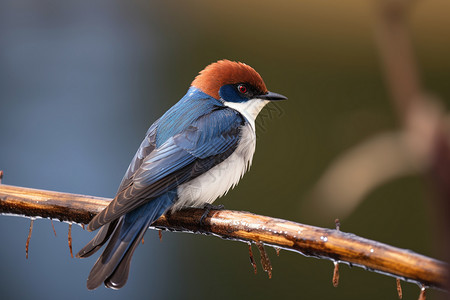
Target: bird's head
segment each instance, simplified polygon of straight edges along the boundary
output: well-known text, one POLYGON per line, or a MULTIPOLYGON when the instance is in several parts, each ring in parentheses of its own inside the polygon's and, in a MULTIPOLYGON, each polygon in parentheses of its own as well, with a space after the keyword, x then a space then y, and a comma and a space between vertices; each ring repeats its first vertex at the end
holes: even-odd
POLYGON ((225 105, 237 110, 245 116, 252 124, 260 111, 269 101, 282 100, 288 99, 285 96, 268 91, 262 77, 251 67, 243 63, 226 60, 221 60, 211 64, 201 71, 192 83, 192 86, 198 88, 203 92, 216 99, 222 101, 225 105))

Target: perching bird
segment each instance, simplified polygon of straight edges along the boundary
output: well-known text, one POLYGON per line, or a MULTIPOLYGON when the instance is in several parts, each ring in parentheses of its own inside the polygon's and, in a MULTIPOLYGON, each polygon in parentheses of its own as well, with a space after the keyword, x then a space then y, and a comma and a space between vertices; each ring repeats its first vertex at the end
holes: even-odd
POLYGON ((268 91, 260 75, 251 67, 243 63, 226 60, 221 60, 208 66, 196 77, 186 95, 160 118, 152 124, 126 172, 114 199, 105 209, 93 218, 87 227, 89 231, 100 229, 96 236, 78 253, 76 257, 88 257, 98 250, 110 239, 109 243, 93 267, 87 280, 87 289, 96 289, 103 281, 106 287, 118 289, 124 286, 127 281, 132 255, 150 225, 168 210, 174 211, 186 206, 195 207, 203 207, 210 204, 237 184, 251 164, 256 145, 255 120, 262 108, 270 101, 288 99, 284 96, 268 91))

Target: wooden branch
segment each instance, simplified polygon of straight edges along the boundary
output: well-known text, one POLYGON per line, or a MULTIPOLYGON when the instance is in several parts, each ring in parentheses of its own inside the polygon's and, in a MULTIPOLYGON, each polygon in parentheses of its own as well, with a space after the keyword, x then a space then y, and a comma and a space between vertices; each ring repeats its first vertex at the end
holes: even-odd
MULTIPOLYGON (((350 264, 362 267, 368 270, 378 272, 422 285, 437 288, 443 288, 448 277, 446 264, 437 260, 407 250, 401 249, 337 230, 316 227, 279 219, 244 212, 225 210, 211 210, 201 225, 200 220, 205 210, 201 209, 188 208, 162 217, 152 224, 153 228, 175 231, 195 233, 217 236, 221 238, 245 242, 255 242, 300 253, 306 256, 311 256, 350 264)), ((26 216, 56 219, 63 221, 87 224, 93 216, 105 208, 111 199, 4 185, 0 185, 0 213, 26 216)))

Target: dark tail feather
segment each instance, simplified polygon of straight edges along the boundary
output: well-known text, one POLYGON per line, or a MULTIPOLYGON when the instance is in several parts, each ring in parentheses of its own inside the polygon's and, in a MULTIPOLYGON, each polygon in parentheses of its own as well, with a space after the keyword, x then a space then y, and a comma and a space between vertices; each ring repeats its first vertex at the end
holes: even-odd
POLYGON ((128 277, 130 266, 131 260, 134 252, 136 248, 140 243, 150 223, 139 233, 139 234, 128 249, 120 262, 113 272, 104 282, 105 286, 109 288, 116 289, 120 289, 126 284, 128 277))
POLYGON ((91 241, 76 254, 76 257, 81 258, 85 258, 90 256, 99 250, 107 241, 113 232, 117 224, 118 220, 115 220, 110 223, 106 224, 100 228, 99 232, 96 235, 91 241))
MULTIPOLYGON (((110 241, 90 272, 87 282, 88 289, 96 289, 103 281, 107 287, 119 289, 124 286, 128 278, 129 269, 132 256, 135 250, 145 233, 149 225, 161 216, 173 203, 177 193, 169 192, 149 202, 120 218, 116 225, 110 241)), ((98 250, 98 246, 92 243, 93 247, 89 248, 90 243, 83 249, 88 248, 87 253, 98 250)), ((108 236, 109 227, 103 235, 108 236)), ((99 241, 101 236, 99 231, 99 241)))

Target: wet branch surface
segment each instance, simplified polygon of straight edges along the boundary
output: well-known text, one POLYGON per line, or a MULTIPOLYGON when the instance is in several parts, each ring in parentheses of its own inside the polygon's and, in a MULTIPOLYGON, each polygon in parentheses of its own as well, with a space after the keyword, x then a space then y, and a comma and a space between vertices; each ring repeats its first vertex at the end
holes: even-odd
MULTIPOLYGON (((368 270, 382 273, 399 278, 406 281, 412 281, 425 286, 444 289, 448 277, 446 264, 438 260, 421 255, 408 250, 398 248, 333 229, 321 228, 255 214, 247 212, 224 210, 211 210, 207 217, 200 223, 201 218, 204 213, 203 209, 188 208, 162 217, 152 224, 153 228, 172 231, 211 235, 225 239, 246 242, 275 247, 297 252, 307 256, 332 260, 362 267, 368 270)), ((26 188, 8 185, 0 185, 0 213, 7 214, 56 219, 62 221, 87 224, 93 216, 106 207, 112 199, 26 188)))

